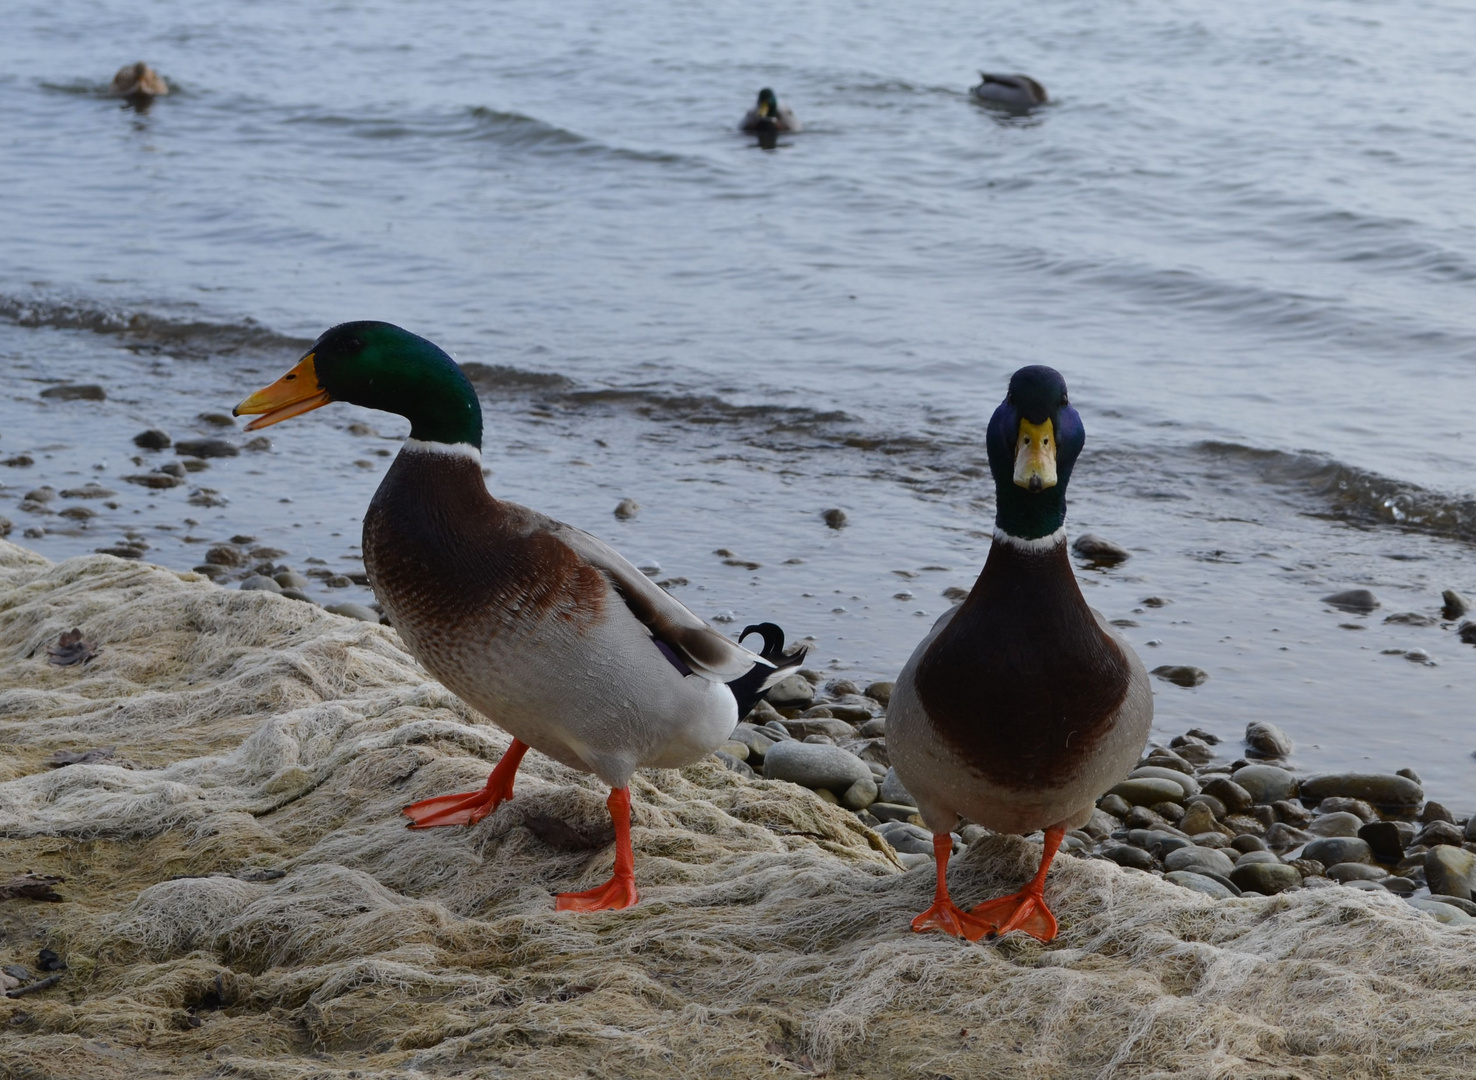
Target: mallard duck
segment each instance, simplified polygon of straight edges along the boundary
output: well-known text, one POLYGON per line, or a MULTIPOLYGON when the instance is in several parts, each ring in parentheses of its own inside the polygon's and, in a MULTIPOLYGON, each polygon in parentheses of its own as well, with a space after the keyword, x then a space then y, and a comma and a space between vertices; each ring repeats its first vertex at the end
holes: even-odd
POLYGON ((258 416, 246 428, 256 430, 339 400, 407 417, 412 430, 371 501, 363 525, 363 558, 374 592, 409 650, 442 684, 515 737, 481 791, 432 798, 403 808, 412 828, 477 823, 512 795, 514 775, 527 748, 534 748, 570 767, 595 774, 612 788, 607 802, 616 833, 615 868, 611 881, 591 891, 558 895, 559 910, 619 909, 636 903, 628 782, 639 767, 674 768, 692 763, 716 750, 771 683, 800 662, 804 649, 784 655, 782 630, 770 623, 744 629, 763 636, 762 654, 753 653, 713 629, 599 539, 530 509, 492 497, 481 469, 482 416, 477 396, 459 366, 432 342, 385 322, 351 322, 329 329, 285 376, 237 405, 235 414, 258 416))
POLYGON ((744 132, 762 134, 766 133, 795 132, 801 130, 801 125, 791 110, 787 106, 779 104, 773 90, 769 88, 760 89, 755 106, 746 113, 739 128, 744 132))
POLYGON ((970 93, 975 99, 988 104, 1002 106, 1017 110, 1025 110, 1048 103, 1049 99, 1046 89, 1037 81, 1029 76, 1021 74, 1004 75, 980 72, 981 82, 970 89, 970 93))
POLYGON ((1066 487, 1086 434, 1060 374, 1047 366, 1030 366, 1017 370, 987 429, 987 451, 996 490, 996 526, 986 563, 967 599, 941 616, 900 673, 889 705, 887 727, 890 759, 934 836, 937 882, 934 903, 913 921, 914 931, 936 929, 971 939, 1020 929, 1044 941, 1055 937, 1057 925, 1042 895, 1048 869, 1066 831, 1089 820, 1096 800, 1132 768, 1145 743, 1154 710, 1147 672, 1130 647, 1083 598, 1069 561, 1064 527, 1066 487), (949 897, 946 880, 951 831, 961 816, 996 831, 1023 834, 1045 829, 1044 849, 1037 874, 1020 892, 961 911, 949 897))
POLYGON ((127 98, 133 100, 150 100, 155 97, 168 95, 170 91, 167 83, 150 65, 143 61, 121 67, 112 78, 109 92, 113 96, 127 98))

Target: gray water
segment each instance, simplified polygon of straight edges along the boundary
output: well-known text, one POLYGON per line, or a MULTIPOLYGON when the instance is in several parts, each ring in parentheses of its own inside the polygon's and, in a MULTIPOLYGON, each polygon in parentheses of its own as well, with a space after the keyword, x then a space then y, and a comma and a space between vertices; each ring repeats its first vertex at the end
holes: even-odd
MULTIPOLYGON (((708 619, 776 618, 838 674, 889 678, 985 556, 993 511, 981 436, 1013 368, 1044 361, 1065 373, 1090 438, 1072 485, 1070 530, 1102 533, 1135 553, 1119 569, 1081 569, 1084 589, 1150 663, 1197 664, 1211 679, 1197 690, 1158 684, 1159 734, 1202 724, 1234 739, 1249 719, 1274 719, 1297 740, 1301 768, 1414 766, 1446 802, 1476 805, 1476 653, 1445 624, 1383 623, 1394 612, 1438 613, 1442 588, 1476 594, 1476 436, 1471 435, 1476 355, 1476 113, 1468 70, 1476 9, 1405 3, 949 5, 670 5, 403 3, 382 4, 10 2, 0 52, 0 369, 0 461, 0 507, 18 541, 56 558, 131 541, 146 559, 187 570, 211 543, 246 534, 294 567, 356 568, 358 519, 407 425, 342 405, 270 429, 271 449, 215 461, 178 488, 154 492, 124 480, 171 458, 131 446, 143 427, 220 437, 208 420, 287 368, 324 327, 351 318, 387 318, 434 339, 463 361, 505 367, 481 379, 492 490, 604 535, 708 619), (1001 117, 968 99, 978 69, 1031 72, 1056 99, 1033 117, 1001 117), (807 129, 765 152, 734 130, 761 85, 794 107, 807 129), (114 68, 144 57, 177 88, 142 114, 101 94, 114 68), (20 507, 32 489, 73 490, 88 479, 111 489, 82 519, 20 507), (1355 585, 1374 589, 1384 606, 1366 618, 1334 612, 1319 597, 1355 585), (105 402, 40 399, 48 384, 100 383, 105 402), (644 507, 631 522, 610 514, 624 496, 644 507), (838 531, 819 517, 833 506, 849 515, 838 531)), ((317 597, 370 599, 359 586, 317 597)))

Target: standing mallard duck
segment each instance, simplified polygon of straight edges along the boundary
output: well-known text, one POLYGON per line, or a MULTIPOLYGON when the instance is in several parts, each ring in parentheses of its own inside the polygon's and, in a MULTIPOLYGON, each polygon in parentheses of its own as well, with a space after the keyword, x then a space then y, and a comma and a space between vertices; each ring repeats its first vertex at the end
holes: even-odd
POLYGON ((474 390, 457 364, 433 343, 385 322, 351 322, 334 327, 280 380, 242 401, 235 414, 260 414, 246 429, 257 430, 338 399, 409 418, 411 434, 387 472, 363 520, 364 563, 377 597, 412 654, 444 685, 515 737, 481 791, 428 799, 403 808, 413 828, 476 823, 512 795, 514 775, 529 746, 575 769, 594 773, 611 786, 609 808, 616 830, 615 874, 603 887, 557 897, 559 910, 622 908, 636 903, 628 785, 635 768, 689 765, 717 749, 773 680, 801 661, 804 649, 784 657, 782 632, 770 623, 748 628, 765 638, 761 656, 718 633, 596 537, 488 493, 481 469, 482 413, 474 390))
POLYGON ((980 72, 981 82, 970 89, 971 96, 982 103, 1022 111, 1049 103, 1047 91, 1039 82, 1029 76, 1021 74, 1004 75, 980 72))
POLYGON ((786 106, 779 103, 773 90, 769 88, 762 88, 759 93, 755 106, 746 113, 740 125, 740 131, 761 134, 767 133, 794 132, 801 130, 801 125, 791 110, 786 106))
POLYGON ((1047 366, 1029 366, 1016 372, 987 429, 987 451, 997 493, 996 529, 986 563, 968 598, 940 618, 899 675, 888 711, 887 732, 891 760, 933 834, 938 883, 933 905, 913 921, 914 930, 938 929, 970 939, 1020 929, 1044 941, 1055 937, 1057 925, 1042 895, 1047 872, 1066 830, 1086 823, 1097 799, 1132 768, 1147 738, 1154 708, 1146 670, 1128 645, 1083 598, 1069 561, 1064 527, 1066 486, 1086 436, 1060 374, 1047 366), (1046 830, 1040 869, 1022 891, 961 911, 949 898, 946 882, 951 830, 961 816, 999 832, 1022 833, 1046 830))

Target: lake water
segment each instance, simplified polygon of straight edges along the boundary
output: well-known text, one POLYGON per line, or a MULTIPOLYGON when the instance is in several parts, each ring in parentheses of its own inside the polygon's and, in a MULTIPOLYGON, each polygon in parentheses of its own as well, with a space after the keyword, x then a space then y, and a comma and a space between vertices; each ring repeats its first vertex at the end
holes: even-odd
MULTIPOLYGON (((330 5, 11 0, 0 50, 0 372, 0 461, 0 501, 14 539, 54 558, 122 544, 177 570, 198 564, 207 546, 243 534, 292 567, 358 571, 358 519, 407 424, 343 405, 268 430, 271 448, 218 459, 167 491, 126 481, 174 457, 131 445, 144 427, 245 445, 250 437, 206 420, 285 370, 326 326, 357 317, 394 320, 481 365, 491 489, 603 535, 712 620, 774 619, 814 645, 814 663, 855 678, 891 677, 986 554, 993 510, 982 433, 1014 367, 1047 362, 1065 373, 1089 435, 1072 487, 1069 530, 1098 532, 1134 552, 1120 568, 1080 570, 1088 599, 1124 629, 1148 664, 1195 664, 1210 674, 1198 689, 1156 684, 1160 736, 1200 724, 1235 740, 1249 719, 1272 719, 1293 735, 1300 768, 1416 768, 1437 798, 1476 808, 1476 652, 1446 623, 1383 622, 1392 613, 1438 615, 1443 588, 1476 595, 1476 199, 1476 111, 1468 66, 1476 9, 1458 5, 1300 1, 1210 9, 1195 3, 835 5, 492 5, 471 0, 330 5), (1034 74, 1055 101, 1030 118, 1000 116, 969 100, 977 69, 1034 74), (735 132, 738 118, 768 84, 807 126, 767 152, 735 132), (142 114, 101 93, 117 66, 143 57, 177 88, 142 114), (1367 617, 1333 611, 1319 598, 1350 586, 1372 588, 1383 606, 1367 617), (91 479, 113 496, 24 501, 33 489, 75 490, 91 479), (105 402, 39 397, 63 383, 103 385, 105 402), (611 512, 627 496, 643 506, 628 522, 611 512)), ((322 600, 370 598, 356 586, 314 593, 322 600)))

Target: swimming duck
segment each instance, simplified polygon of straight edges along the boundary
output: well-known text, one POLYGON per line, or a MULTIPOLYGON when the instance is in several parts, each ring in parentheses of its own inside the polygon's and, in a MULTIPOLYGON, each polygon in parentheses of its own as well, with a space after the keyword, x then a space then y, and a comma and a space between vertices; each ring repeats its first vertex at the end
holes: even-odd
POLYGON ((890 759, 934 836, 937 883, 934 903, 911 924, 916 932, 936 929, 972 940, 1019 929, 1048 942, 1058 926, 1043 897, 1047 872, 1066 830, 1086 823, 1097 799, 1133 767, 1146 741, 1154 707, 1146 670, 1131 648, 1083 598, 1068 557, 1064 525, 1066 486, 1086 436, 1061 374, 1046 366, 1029 366, 1016 371, 987 429, 987 452, 996 490, 996 524, 986 564, 967 598, 940 618, 898 676, 888 711, 887 730, 890 759), (953 829, 960 816, 1001 833, 1046 832, 1039 870, 1022 891, 962 911, 951 901, 945 880, 953 829))
POLYGON ((796 132, 801 130, 801 125, 791 110, 786 106, 779 103, 773 90, 769 88, 760 89, 755 106, 746 113, 739 128, 742 132, 759 134, 785 132, 796 132))
POLYGON ((166 96, 170 91, 167 82, 150 65, 143 61, 121 67, 112 79, 109 92, 112 96, 125 98, 135 102, 147 102, 158 96, 166 96))
POLYGON ((1016 110, 1026 110, 1049 102, 1047 90, 1036 80, 1024 74, 1003 75, 980 72, 981 82, 970 89, 970 93, 975 99, 988 104, 1007 107, 1016 110))
POLYGON ((558 895, 558 910, 621 909, 637 902, 630 828, 629 779, 638 767, 674 768, 693 763, 717 749, 770 684, 800 662, 804 649, 784 656, 782 630, 768 622, 744 631, 763 635, 762 655, 753 653, 709 626, 596 537, 488 493, 481 468, 482 417, 477 395, 458 365, 433 343, 389 323, 349 322, 328 330, 285 376, 237 405, 236 415, 256 415, 246 430, 256 430, 339 400, 407 417, 412 430, 370 503, 363 525, 363 560, 375 594, 411 653, 446 687, 515 737, 481 791, 430 798, 403 808, 412 828, 476 823, 513 795, 513 776, 530 746, 572 768, 596 774, 612 788, 607 803, 616 832, 615 868, 611 881, 591 891, 558 895))

